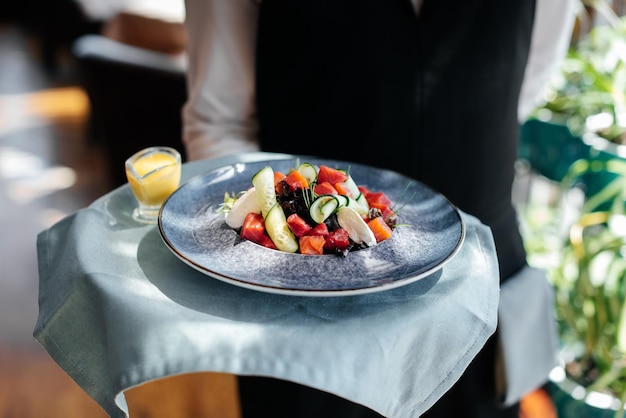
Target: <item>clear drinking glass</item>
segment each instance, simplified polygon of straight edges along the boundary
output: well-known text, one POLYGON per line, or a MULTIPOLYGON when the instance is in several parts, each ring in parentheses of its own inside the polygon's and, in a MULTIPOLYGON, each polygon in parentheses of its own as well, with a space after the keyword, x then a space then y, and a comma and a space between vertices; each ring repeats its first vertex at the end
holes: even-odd
POLYGON ((140 223, 153 224, 157 222, 159 210, 167 198, 179 187, 181 175, 181 156, 179 152, 169 147, 156 146, 144 149, 136 153, 126 160, 125 167, 127 178, 133 193, 138 202, 138 207, 133 210, 133 219, 140 223))

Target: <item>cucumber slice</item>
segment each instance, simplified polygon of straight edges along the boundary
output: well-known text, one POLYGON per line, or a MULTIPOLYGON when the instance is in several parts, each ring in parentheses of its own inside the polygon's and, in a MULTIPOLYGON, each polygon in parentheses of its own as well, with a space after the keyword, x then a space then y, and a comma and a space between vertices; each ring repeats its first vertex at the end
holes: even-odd
POLYGON ((337 220, 340 226, 348 232, 350 239, 357 243, 365 243, 370 247, 376 245, 376 239, 373 233, 367 224, 357 212, 350 207, 345 206, 338 209, 337 214, 337 220))
POLYGON ((277 202, 274 184, 274 174, 273 169, 269 166, 265 166, 256 173, 252 178, 252 182, 256 190, 257 200, 264 219, 269 211, 277 202))
POLYGON ((278 249, 285 252, 294 253, 298 251, 298 243, 292 231, 289 229, 284 212, 279 204, 275 204, 268 212, 265 218, 265 227, 269 236, 278 249))
POLYGON ((318 171, 317 171, 316 167, 309 163, 305 162, 300 165, 297 169, 303 177, 305 177, 309 183, 309 184, 313 184, 316 180, 318 171))
POLYGON ((348 196, 340 195, 335 195, 337 196, 333 196, 338 200, 338 207, 341 206, 349 206, 351 202, 351 200, 348 196))
POLYGON ((321 195, 314 200, 309 209, 310 216, 318 224, 322 223, 336 210, 339 205, 338 199, 333 195, 321 195))
POLYGON ((369 211, 369 205, 366 200, 364 195, 361 192, 351 176, 349 174, 348 177, 344 184, 346 188, 352 195, 351 201, 351 205, 358 213, 363 214, 367 214, 369 211))
POLYGON ((359 193, 356 199, 352 199, 351 202, 351 207, 352 207, 360 214, 368 214, 370 208, 368 203, 363 194, 359 192, 359 193))
POLYGON ((259 204, 255 187, 252 187, 237 199, 233 205, 231 210, 225 214, 225 222, 232 228, 236 229, 242 227, 244 220, 248 213, 262 213, 259 204))
POLYGON ((351 194, 354 197, 358 196, 361 193, 357 185, 354 181, 350 175, 348 175, 348 177, 344 183, 344 185, 346 188, 351 194))

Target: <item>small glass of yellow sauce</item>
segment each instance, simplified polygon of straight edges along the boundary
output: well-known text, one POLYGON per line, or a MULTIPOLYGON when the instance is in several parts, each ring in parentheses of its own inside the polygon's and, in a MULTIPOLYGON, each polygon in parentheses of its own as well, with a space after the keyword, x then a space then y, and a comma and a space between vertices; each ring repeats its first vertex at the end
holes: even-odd
POLYGON ((140 223, 153 224, 157 222, 159 210, 168 197, 179 187, 181 175, 181 154, 176 150, 169 147, 156 146, 141 150, 126 160, 125 165, 126 173, 129 184, 138 204, 133 213, 133 219, 140 223))

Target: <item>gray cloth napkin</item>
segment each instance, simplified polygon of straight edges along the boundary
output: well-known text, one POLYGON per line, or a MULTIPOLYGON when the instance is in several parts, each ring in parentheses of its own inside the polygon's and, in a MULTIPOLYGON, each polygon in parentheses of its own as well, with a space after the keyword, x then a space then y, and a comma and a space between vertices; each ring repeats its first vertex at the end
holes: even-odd
MULTIPOLYGON (((336 394, 393 418, 417 417, 429 408, 453 385, 496 328, 499 293, 497 259, 490 230, 473 217, 462 213, 466 228, 466 239, 457 255, 437 273, 406 286, 378 293, 340 297, 307 297, 270 294, 234 286, 206 276, 180 261, 163 243, 155 226, 140 226, 130 219, 135 204, 129 186, 123 186, 39 234, 37 242, 40 280, 40 313, 33 335, 66 372, 113 417, 129 416, 122 391, 149 381, 176 374, 203 371, 270 376, 292 381, 336 394)), ((232 162, 285 158, 275 154, 254 153, 183 165, 184 179, 232 162)))
POLYGON ((558 338, 556 318, 554 312, 554 290, 544 270, 527 266, 505 282, 501 289, 499 311, 499 332, 502 346, 506 383, 506 390, 502 405, 509 406, 519 401, 523 396, 547 382, 550 371, 557 366, 558 338))

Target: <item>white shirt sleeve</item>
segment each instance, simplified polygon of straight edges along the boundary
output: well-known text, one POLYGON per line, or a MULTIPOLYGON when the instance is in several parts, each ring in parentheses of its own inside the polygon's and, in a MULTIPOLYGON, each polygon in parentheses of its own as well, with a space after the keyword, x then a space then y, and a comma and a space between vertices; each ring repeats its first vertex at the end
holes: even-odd
POLYGON ((570 42, 576 14, 576 6, 578 2, 574 0, 537 0, 530 52, 520 95, 518 109, 518 119, 521 123, 525 122, 531 112, 538 104, 542 94, 556 71, 560 68, 561 63, 567 52, 570 42))
POLYGON ((183 109, 183 139, 187 160, 194 160, 217 157, 228 154, 258 150, 254 76, 255 70, 255 49, 259 2, 252 0, 185 0, 187 41, 188 69, 187 77, 188 99, 183 109))

